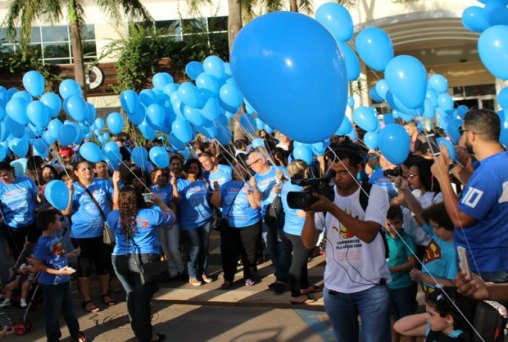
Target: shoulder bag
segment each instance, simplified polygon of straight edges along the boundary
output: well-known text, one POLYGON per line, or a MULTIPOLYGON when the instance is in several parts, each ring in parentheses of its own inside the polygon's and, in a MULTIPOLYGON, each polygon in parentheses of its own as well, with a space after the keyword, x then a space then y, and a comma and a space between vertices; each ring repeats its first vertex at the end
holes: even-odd
POLYGON ((85 188, 85 190, 92 200, 98 209, 103 220, 103 227, 102 231, 103 235, 103 243, 112 246, 115 244, 115 238, 114 234, 111 229, 107 223, 106 217, 102 209, 97 201, 93 196, 93 195, 88 188, 85 188))

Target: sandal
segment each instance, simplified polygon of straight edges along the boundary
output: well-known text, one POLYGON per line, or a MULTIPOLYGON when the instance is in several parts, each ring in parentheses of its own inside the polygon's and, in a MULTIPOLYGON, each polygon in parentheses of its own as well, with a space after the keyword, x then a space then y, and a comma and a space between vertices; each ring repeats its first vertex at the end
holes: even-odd
POLYGON ((153 342, 160 342, 165 340, 166 336, 164 334, 156 333, 154 334, 158 337, 157 338, 156 340, 150 340, 153 342))
POLYGON ((308 295, 304 295, 304 299, 302 300, 297 300, 291 299, 290 302, 293 305, 305 305, 316 302, 317 300, 315 297, 309 294, 308 295))
POLYGON ((100 308, 96 307, 91 301, 83 301, 82 304, 82 308, 86 311, 91 313, 95 313, 100 311, 100 308))
POLYGON ((84 333, 80 331, 77 335, 75 339, 74 340, 74 341, 79 342, 85 342, 89 341, 86 337, 84 333))
POLYGON ((108 306, 112 306, 116 304, 116 302, 111 298, 109 294, 104 294, 100 296, 102 297, 101 298, 102 302, 108 306))
POLYGON ((313 285, 305 289, 300 290, 301 294, 303 295, 307 295, 313 293, 321 292, 321 288, 318 286, 313 285))

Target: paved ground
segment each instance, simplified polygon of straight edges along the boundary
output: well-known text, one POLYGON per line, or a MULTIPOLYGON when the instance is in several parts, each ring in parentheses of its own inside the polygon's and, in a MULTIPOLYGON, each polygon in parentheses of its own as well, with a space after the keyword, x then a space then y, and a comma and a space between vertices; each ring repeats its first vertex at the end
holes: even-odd
MULTIPOLYGON (((210 271, 217 280, 201 287, 194 287, 184 281, 177 281, 163 285, 153 298, 153 321, 156 331, 166 334, 170 341, 331 341, 332 337, 330 327, 323 309, 321 293, 316 294, 318 300, 310 305, 289 305, 289 291, 277 296, 267 289, 267 285, 274 281, 273 269, 269 262, 260 265, 261 282, 251 287, 245 287, 241 281, 241 274, 236 275, 237 283, 233 290, 225 291, 218 289, 222 283, 218 247, 218 237, 214 232, 211 245, 210 271)), ((126 313, 125 303, 121 302, 96 314, 89 314, 82 311, 77 294, 75 304, 82 330, 96 341, 135 341, 126 313)), ((22 336, 9 336, 5 341, 45 341, 42 304, 29 312, 28 319, 33 323, 33 330, 22 336)), ((324 257, 318 257, 309 263, 309 274, 312 282, 319 283, 324 270, 324 257)), ((15 321, 21 317, 22 311, 18 308, 11 307, 3 310, 15 321)), ((71 341, 62 318, 62 341, 71 341)), ((123 293, 116 293, 114 299, 123 300, 123 293)), ((94 298, 100 297, 96 293, 94 298)))

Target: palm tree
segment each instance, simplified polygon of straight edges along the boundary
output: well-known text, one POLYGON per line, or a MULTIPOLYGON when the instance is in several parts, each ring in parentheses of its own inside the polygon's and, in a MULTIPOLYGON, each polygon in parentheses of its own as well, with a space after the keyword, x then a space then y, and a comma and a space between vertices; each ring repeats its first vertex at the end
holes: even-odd
MULTIPOLYGON (((33 24, 37 21, 53 23, 62 19, 64 11, 66 11, 71 34, 71 39, 72 53, 74 60, 75 79, 82 88, 85 98, 86 95, 85 69, 83 59, 83 52, 81 38, 81 30, 85 27, 84 14, 84 10, 85 0, 12 0, 5 20, 7 25, 10 36, 13 40, 17 33, 16 27, 20 27, 20 47, 26 57, 27 48, 31 38, 33 24)), ((104 13, 108 13, 113 20, 117 25, 122 22, 123 14, 132 19, 140 19, 146 21, 152 21, 151 16, 139 0, 101 0, 96 2, 104 13)))

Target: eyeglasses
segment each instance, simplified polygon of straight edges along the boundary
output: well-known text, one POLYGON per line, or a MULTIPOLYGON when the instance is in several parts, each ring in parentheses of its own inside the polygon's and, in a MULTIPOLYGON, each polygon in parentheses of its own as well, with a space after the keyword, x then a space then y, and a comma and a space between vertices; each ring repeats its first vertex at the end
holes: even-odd
POLYGON ((248 167, 252 167, 254 164, 258 163, 261 159, 262 158, 258 158, 258 159, 248 164, 247 163, 248 167))
POLYGON ((458 129, 459 135, 462 136, 464 132, 470 131, 471 130, 465 129, 463 129, 461 125, 458 129))
POLYGON ((417 177, 420 175, 414 174, 409 174, 408 177, 410 179, 414 179, 412 178, 417 177))

